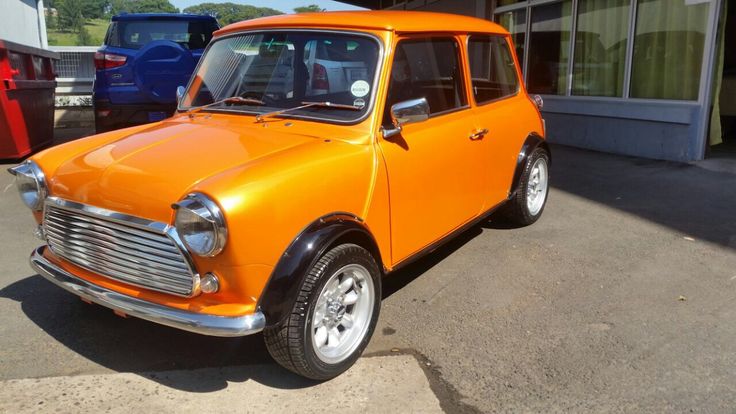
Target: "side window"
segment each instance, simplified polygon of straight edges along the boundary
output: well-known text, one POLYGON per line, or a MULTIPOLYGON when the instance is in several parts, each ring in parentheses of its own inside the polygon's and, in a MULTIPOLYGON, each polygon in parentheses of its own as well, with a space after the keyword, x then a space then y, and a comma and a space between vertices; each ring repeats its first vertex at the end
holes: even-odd
POLYGON ((458 43, 452 38, 426 38, 428 39, 405 40, 398 43, 394 56, 386 106, 385 124, 390 124, 390 108, 393 104, 411 99, 426 98, 429 104, 431 115, 462 107, 468 104, 463 87, 462 70, 459 64, 458 51, 458 43))
POLYGON ((480 104, 515 94, 519 88, 515 64, 505 39, 500 36, 482 36, 472 35, 468 44, 469 63, 472 77, 472 88, 476 103, 480 104))

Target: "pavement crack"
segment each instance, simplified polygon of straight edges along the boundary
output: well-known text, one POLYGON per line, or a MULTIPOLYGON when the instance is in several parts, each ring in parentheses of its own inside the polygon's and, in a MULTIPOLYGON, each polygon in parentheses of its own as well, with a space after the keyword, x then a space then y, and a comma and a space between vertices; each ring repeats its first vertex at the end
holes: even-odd
POLYGON ((447 381, 443 376, 438 365, 434 364, 428 357, 417 350, 412 348, 395 348, 391 350, 376 351, 363 355, 363 358, 384 357, 407 355, 413 356, 417 361, 428 380, 430 388, 440 403, 440 406, 444 412, 452 414, 482 414, 482 410, 463 401, 463 395, 458 391, 456 387, 447 381))

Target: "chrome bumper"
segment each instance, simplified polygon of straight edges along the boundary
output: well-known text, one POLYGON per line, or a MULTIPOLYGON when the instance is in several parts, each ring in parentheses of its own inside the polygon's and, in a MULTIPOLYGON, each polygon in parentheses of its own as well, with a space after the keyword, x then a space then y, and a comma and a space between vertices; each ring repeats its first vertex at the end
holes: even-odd
POLYGON ((157 304, 116 292, 96 285, 77 277, 49 261, 42 255, 47 246, 41 246, 33 251, 30 258, 30 264, 32 268, 45 278, 70 292, 90 301, 123 313, 153 322, 184 330, 206 335, 226 337, 232 337, 249 335, 262 331, 265 325, 265 317, 260 311, 253 314, 235 317, 228 317, 195 313, 181 310, 157 304))

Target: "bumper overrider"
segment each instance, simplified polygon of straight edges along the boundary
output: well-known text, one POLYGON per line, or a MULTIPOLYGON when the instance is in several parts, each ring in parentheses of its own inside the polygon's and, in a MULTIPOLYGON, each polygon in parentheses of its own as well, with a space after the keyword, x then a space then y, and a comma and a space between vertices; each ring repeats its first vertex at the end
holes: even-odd
POLYGON ((85 299, 125 314, 160 324, 200 334, 224 337, 232 337, 249 335, 262 331, 265 326, 265 316, 260 311, 247 315, 231 317, 195 313, 169 307, 150 302, 116 292, 91 283, 72 274, 46 259, 43 254, 47 246, 41 246, 34 250, 30 258, 30 266, 43 277, 64 289, 85 299))

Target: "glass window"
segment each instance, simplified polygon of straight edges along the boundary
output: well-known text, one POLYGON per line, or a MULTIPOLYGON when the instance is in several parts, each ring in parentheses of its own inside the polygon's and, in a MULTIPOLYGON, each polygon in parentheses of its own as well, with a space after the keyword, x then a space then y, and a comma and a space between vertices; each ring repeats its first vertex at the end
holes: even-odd
POLYGON ((544 94, 565 95, 567 87, 567 71, 569 59, 569 48, 571 25, 571 0, 567 0, 562 2, 538 6, 531 9, 531 25, 529 59, 527 70, 528 88, 530 92, 544 94))
POLYGON ((698 99, 699 83, 703 60, 704 42, 710 2, 687 0, 638 0, 637 17, 635 33, 630 96, 637 98, 671 99, 682 100, 694 100, 698 99))
POLYGON ((511 33, 511 38, 516 50, 517 57, 522 68, 524 63, 524 52, 526 33, 526 9, 517 10, 508 12, 497 15, 497 22, 511 33))
POLYGON ((156 40, 168 40, 176 42, 189 49, 204 49, 211 39, 213 31, 217 30, 216 23, 207 21, 166 20, 162 21, 156 20, 144 20, 140 21, 123 21, 113 22, 108 31, 105 43, 110 46, 133 49, 139 49, 149 42, 156 40))
POLYGON ((522 2, 526 2, 526 0, 497 0, 497 1, 496 7, 507 6, 505 5, 510 5, 522 2))
MULTIPOLYGON (((395 52, 392 67, 386 109, 388 115, 391 105, 402 101, 424 97, 429 102, 430 114, 435 114, 461 107, 466 105, 467 101, 463 87, 462 74, 458 56, 458 45, 454 39, 442 38, 432 38, 417 40, 407 40, 399 42, 395 52)), ((387 115, 385 121, 391 120, 387 115)))
POLYGON ((378 60, 379 45, 375 39, 359 35, 302 31, 271 31, 237 35, 216 40, 202 59, 202 63, 191 82, 191 89, 185 96, 181 109, 193 106, 207 105, 225 98, 238 96, 263 101, 232 105, 223 103, 212 106, 210 110, 244 111, 262 113, 285 109, 290 109, 284 116, 306 116, 313 118, 342 121, 354 121, 366 114, 375 89, 374 78, 378 60), (337 107, 315 106, 299 108, 306 101, 339 104, 351 107, 337 107))
POLYGON ((473 35, 470 40, 468 46, 469 61, 472 79, 472 87, 476 102, 479 104, 515 94, 519 86, 515 64, 506 40, 499 36, 479 36, 473 35))
POLYGON ((623 96, 623 84, 629 25, 630 0, 581 0, 578 4, 577 24, 576 28, 572 91, 573 95, 590 96, 623 96))

